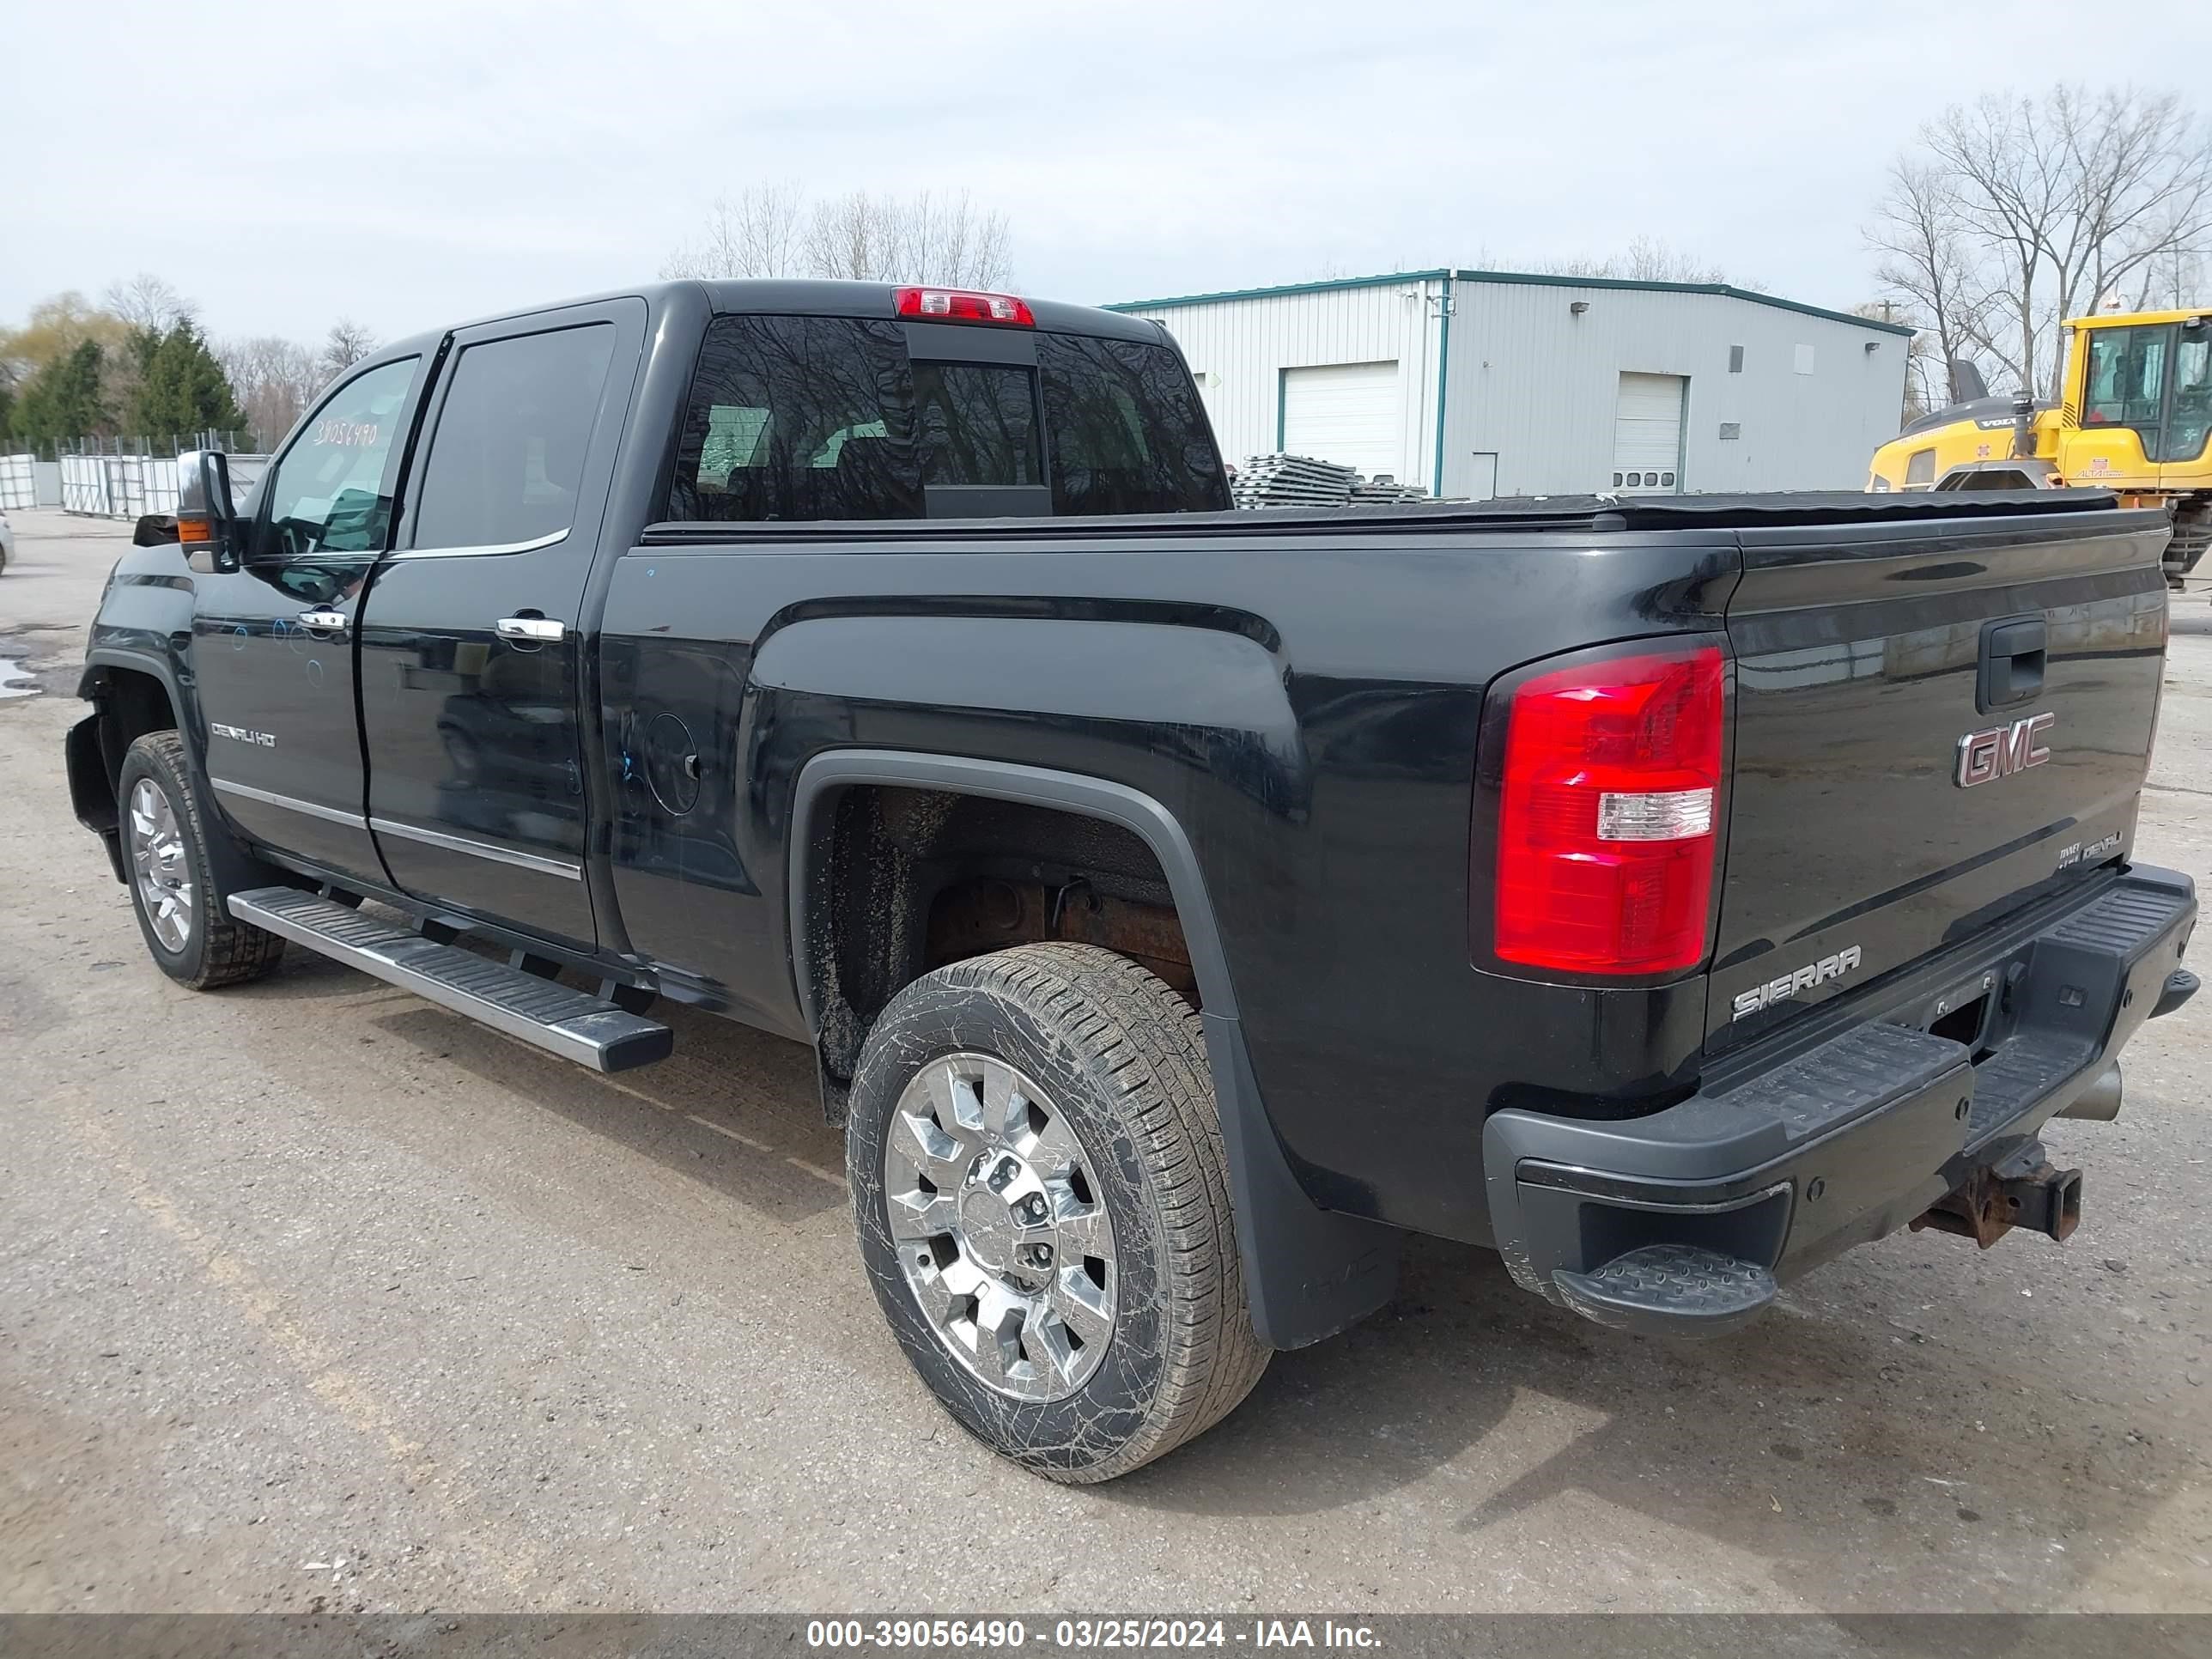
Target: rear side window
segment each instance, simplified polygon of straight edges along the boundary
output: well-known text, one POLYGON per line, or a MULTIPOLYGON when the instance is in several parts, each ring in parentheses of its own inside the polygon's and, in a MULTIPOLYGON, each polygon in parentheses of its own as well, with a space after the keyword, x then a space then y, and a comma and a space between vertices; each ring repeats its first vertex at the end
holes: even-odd
POLYGON ((908 360, 904 328, 888 320, 726 315, 710 324, 696 369, 667 503, 670 519, 750 521, 893 519, 926 516, 933 490, 1049 488, 1053 513, 1130 513, 1226 508, 1226 483, 1196 395, 1173 351, 1138 343, 1039 333, 1035 337, 1040 366, 908 360))
POLYGON ((1225 477, 1204 410, 1179 356, 1165 346, 1082 336, 1043 335, 1037 343, 1046 419, 1053 441, 1052 492, 1055 514, 1104 514, 1226 510, 1230 504, 1225 477))
POLYGON ((902 331, 896 323, 830 318, 724 316, 710 323, 699 360, 678 454, 668 514, 674 519, 750 521, 890 519, 922 516, 924 505, 913 439, 913 389, 902 331))
POLYGON ((598 325, 483 343, 465 348, 456 362, 422 471, 414 543, 417 548, 497 547, 538 540, 569 528, 614 346, 614 326, 598 325))

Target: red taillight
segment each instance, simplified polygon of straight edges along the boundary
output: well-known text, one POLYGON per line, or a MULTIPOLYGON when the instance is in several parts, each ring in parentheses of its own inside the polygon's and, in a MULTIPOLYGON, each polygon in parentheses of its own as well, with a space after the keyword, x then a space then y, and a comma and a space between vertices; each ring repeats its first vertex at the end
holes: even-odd
POLYGON ((1511 963, 1576 973, 1643 975, 1690 969, 1705 957, 1723 759, 1725 666, 1722 651, 1711 645, 1619 657, 1536 675, 1513 691, 1504 765, 1493 910, 1496 956, 1511 963))
POLYGON ((911 287, 896 290, 896 310, 899 316, 928 320, 990 323, 1033 328, 1034 315, 1024 300, 1013 296, 984 292, 939 288, 911 287))

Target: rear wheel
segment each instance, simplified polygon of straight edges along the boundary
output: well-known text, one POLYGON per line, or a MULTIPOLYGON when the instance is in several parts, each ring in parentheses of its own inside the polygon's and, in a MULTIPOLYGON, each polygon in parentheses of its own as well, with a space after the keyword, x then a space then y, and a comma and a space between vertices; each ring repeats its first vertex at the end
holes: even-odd
POLYGON ((281 959, 285 940, 230 917, 212 872, 205 823, 181 738, 173 730, 140 736, 125 753, 117 787, 126 872, 136 915, 150 953, 165 974, 193 988, 208 988, 258 977, 281 959))
POLYGON ((878 1301, 915 1369, 962 1425, 1000 1453, 1055 1480, 1092 1483, 1125 1474, 1204 1431, 1245 1397, 1269 1358, 1250 1328, 1230 1205, 1226 1168, 1196 1016, 1169 987, 1137 963, 1097 947, 1047 943, 952 963, 916 981, 891 1002, 871 1033, 852 1087, 848 1162, 860 1246, 878 1301))

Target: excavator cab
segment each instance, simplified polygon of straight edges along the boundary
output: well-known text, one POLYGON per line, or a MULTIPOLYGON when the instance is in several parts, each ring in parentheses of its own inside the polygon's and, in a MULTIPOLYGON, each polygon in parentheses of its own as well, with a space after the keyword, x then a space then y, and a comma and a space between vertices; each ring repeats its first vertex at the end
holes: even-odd
POLYGON ((2134 487, 2212 487, 2212 459, 2206 455, 2208 430, 2212 430, 2212 319, 2194 316, 2165 320, 2094 321, 2076 325, 2086 361, 2080 398, 2080 441, 2070 432, 2061 436, 2062 464, 2069 449, 2080 448, 2081 465, 2061 471, 2082 473, 2080 483, 2101 482, 2099 475, 2120 476, 2134 487), (2096 441, 2125 431, 2135 442, 2115 452, 2096 441))
POLYGON ((2068 321, 2063 399, 2053 404, 1989 397, 1970 364, 1953 366, 1961 401, 1918 419, 1875 453, 1867 487, 1870 491, 2089 487, 2117 490, 2130 505, 2166 505, 2174 517, 2174 534, 2164 560, 2169 581, 2178 588, 2212 541, 2212 311, 2172 311, 2088 316, 2068 321))

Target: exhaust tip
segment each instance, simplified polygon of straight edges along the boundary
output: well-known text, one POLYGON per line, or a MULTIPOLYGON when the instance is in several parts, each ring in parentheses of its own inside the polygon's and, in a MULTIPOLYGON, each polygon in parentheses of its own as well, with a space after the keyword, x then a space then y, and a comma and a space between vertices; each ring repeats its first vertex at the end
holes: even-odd
POLYGON ((2123 1077, 2120 1061, 2116 1060, 2109 1063, 2075 1100, 2056 1115, 2061 1117, 2101 1121, 2116 1121, 2123 1104, 2123 1077))

